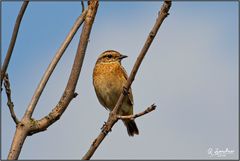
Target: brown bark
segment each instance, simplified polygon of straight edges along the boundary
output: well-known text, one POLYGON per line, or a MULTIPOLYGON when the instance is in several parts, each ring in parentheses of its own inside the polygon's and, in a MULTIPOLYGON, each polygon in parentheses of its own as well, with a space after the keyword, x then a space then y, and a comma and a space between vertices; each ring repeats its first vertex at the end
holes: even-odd
POLYGON ((29 127, 25 125, 30 125, 30 124, 26 122, 22 121, 17 125, 15 132, 11 147, 11 148, 8 155, 8 160, 14 160, 18 159, 19 156, 23 145, 25 140, 28 135, 29 129, 29 127))

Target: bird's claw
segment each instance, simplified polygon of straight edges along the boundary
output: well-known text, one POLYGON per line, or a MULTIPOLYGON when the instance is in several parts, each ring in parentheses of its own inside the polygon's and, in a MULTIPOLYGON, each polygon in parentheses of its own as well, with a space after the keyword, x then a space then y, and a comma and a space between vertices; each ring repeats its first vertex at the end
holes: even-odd
POLYGON ((104 122, 103 127, 102 125, 101 129, 102 131, 105 127, 106 126, 106 122, 104 122))
POLYGON ((125 86, 123 88, 123 93, 125 96, 129 94, 129 92, 125 86))
POLYGON ((107 122, 104 122, 103 126, 101 127, 102 133, 104 133, 106 135, 109 133, 107 132, 111 132, 111 129, 108 128, 107 122))

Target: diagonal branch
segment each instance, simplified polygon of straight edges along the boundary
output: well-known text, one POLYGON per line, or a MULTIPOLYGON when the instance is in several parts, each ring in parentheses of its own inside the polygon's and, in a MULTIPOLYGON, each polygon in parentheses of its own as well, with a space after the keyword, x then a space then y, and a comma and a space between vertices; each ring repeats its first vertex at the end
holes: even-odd
POLYGON ((156 105, 154 104, 152 104, 152 105, 142 112, 132 115, 123 116, 119 115, 116 117, 119 119, 126 120, 130 119, 128 120, 134 120, 134 119, 149 113, 156 109, 156 105))
POLYGON ((9 108, 11 115, 12 119, 14 120, 15 124, 18 124, 19 122, 18 118, 16 116, 14 109, 14 105, 11 98, 11 94, 10 83, 9 78, 7 73, 6 72, 4 79, 4 85, 8 101, 7 104, 9 108))
POLYGON ((72 69, 67 85, 63 94, 59 102, 53 110, 46 116, 41 119, 36 121, 36 126, 31 129, 31 134, 42 131, 46 130, 49 126, 59 119, 68 106, 72 99, 77 96, 77 93, 75 93, 75 90, 80 73, 82 66, 86 50, 88 43, 89 38, 92 27, 94 21, 98 6, 98 1, 94 0, 92 0, 89 6, 82 32, 79 43, 76 55, 72 69))
POLYGON ((14 48, 18 33, 22 18, 28 5, 29 1, 27 0, 28 1, 24 1, 20 10, 17 18, 15 24, 13 31, 13 32, 9 46, 4 62, 1 70, 1 88, 2 86, 3 79, 8 67, 8 65, 10 61, 11 56, 14 48))
POLYGON ((141 63, 145 56, 149 48, 161 25, 163 21, 169 14, 168 12, 171 6, 171 1, 164 1, 163 5, 162 6, 155 24, 154 25, 150 33, 149 34, 147 39, 136 61, 130 75, 126 84, 125 88, 123 91, 118 101, 112 112, 112 113, 116 114, 121 106, 123 102, 124 94, 125 96, 126 92, 124 92, 125 89, 127 91, 128 91, 131 85, 135 78, 137 72, 141 64, 141 63))
POLYGON ((62 44, 58 50, 55 55, 45 72, 32 98, 26 111, 24 116, 31 118, 33 112, 42 93, 49 79, 55 68, 57 64, 60 60, 65 51, 68 46, 79 28, 85 19, 86 13, 87 15, 87 10, 86 10, 78 17, 69 33, 62 44))
POLYGON ((117 103, 114 108, 112 112, 110 112, 108 119, 105 125, 104 126, 102 131, 98 136, 93 142, 86 154, 84 155, 82 159, 85 160, 90 159, 107 134, 111 131, 111 129, 117 121, 118 120, 117 115, 118 110, 121 106, 123 102, 124 95, 128 93, 125 91, 128 91, 133 81, 140 66, 142 61, 148 50, 153 40, 157 33, 157 32, 161 25, 163 21, 169 14, 168 12, 171 6, 171 1, 164 1, 164 2, 158 15, 158 17, 150 33, 149 34, 147 39, 136 61, 129 77, 121 95, 120 96, 117 103))

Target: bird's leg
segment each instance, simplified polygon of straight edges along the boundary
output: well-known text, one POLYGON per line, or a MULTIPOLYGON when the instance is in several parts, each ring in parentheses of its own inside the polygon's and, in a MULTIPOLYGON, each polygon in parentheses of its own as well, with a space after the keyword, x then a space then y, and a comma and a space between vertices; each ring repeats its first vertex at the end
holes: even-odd
POLYGON ((105 130, 104 129, 106 125, 106 122, 104 120, 104 123, 102 127, 101 126, 101 130, 105 130))
POLYGON ((107 132, 111 132, 111 127, 109 130, 109 127, 107 123, 108 122, 104 122, 103 126, 101 127, 102 133, 104 133, 106 135, 109 133, 107 132))
POLYGON ((123 93, 125 96, 129 94, 129 92, 125 86, 123 86, 123 93))

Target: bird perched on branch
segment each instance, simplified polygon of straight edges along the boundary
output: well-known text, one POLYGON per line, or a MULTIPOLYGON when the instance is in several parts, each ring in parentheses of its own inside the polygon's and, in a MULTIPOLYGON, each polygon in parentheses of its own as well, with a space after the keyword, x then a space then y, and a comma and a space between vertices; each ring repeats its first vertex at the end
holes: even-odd
MULTIPOLYGON (((105 108, 110 110, 112 111, 116 104, 121 94, 126 83, 128 78, 127 74, 125 70, 121 64, 121 60, 127 57, 128 56, 122 55, 118 52, 113 50, 108 50, 100 54, 100 55, 97 60, 93 71, 93 83, 97 97, 99 101, 105 108)), ((132 115, 133 113, 133 97, 131 88, 130 87, 128 94, 124 96, 123 103, 118 112, 119 115, 132 115)), ((134 120, 123 120, 124 123, 127 128, 127 131, 129 136, 133 136, 135 134, 139 134, 139 132, 136 124, 134 120)))

